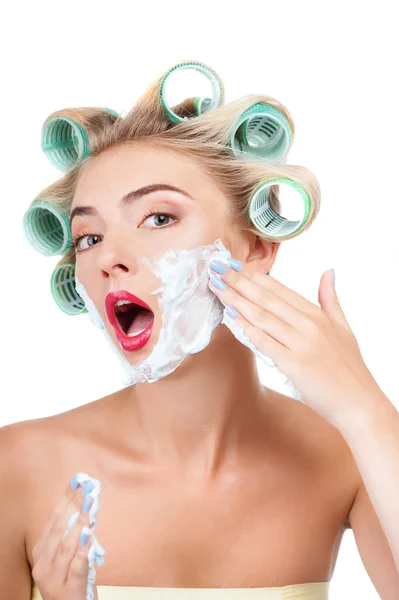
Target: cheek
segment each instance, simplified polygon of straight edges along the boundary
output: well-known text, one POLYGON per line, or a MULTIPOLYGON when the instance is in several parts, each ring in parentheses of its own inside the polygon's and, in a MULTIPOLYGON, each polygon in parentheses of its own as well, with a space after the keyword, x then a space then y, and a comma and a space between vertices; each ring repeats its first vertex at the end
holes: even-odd
POLYGON ((228 229, 226 225, 225 219, 220 216, 216 210, 212 211, 209 207, 208 211, 199 213, 193 215, 182 224, 178 232, 176 227, 176 230, 170 238, 171 243, 170 248, 185 248, 189 249, 214 243, 216 239, 221 238, 224 242, 228 233, 228 229))
MULTIPOLYGON (((101 288, 98 284, 97 276, 97 272, 93 270, 93 266, 87 261, 81 261, 78 259, 76 264, 75 273, 75 277, 84 287, 87 294, 98 310, 104 301, 101 297, 101 288)), ((100 310, 104 314, 104 310, 100 310)))
POLYGON ((75 276, 78 281, 85 286, 86 290, 90 290, 90 284, 94 279, 93 270, 90 266, 88 261, 81 261, 77 258, 75 269, 75 276))

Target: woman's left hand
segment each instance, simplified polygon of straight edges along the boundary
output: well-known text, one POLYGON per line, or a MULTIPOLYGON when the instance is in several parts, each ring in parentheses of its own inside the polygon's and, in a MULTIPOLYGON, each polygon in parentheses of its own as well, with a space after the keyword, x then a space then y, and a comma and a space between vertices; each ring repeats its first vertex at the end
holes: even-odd
MULTIPOLYGON (((345 415, 352 414, 354 409, 366 407, 368 401, 376 396, 384 395, 363 360, 358 343, 343 312, 334 286, 332 269, 323 273, 318 294, 320 308, 269 275, 255 272, 251 263, 246 264, 230 259, 231 268, 227 268, 225 274, 212 268, 216 261, 212 261, 210 267, 214 274, 210 279, 209 286, 225 306, 232 307, 239 314, 234 320, 258 350, 272 359, 278 368, 292 383, 301 395, 304 402, 336 427, 345 415), (227 285, 227 289, 218 289, 214 284, 216 275, 227 285)), ((226 268, 221 261, 216 262, 226 268)))

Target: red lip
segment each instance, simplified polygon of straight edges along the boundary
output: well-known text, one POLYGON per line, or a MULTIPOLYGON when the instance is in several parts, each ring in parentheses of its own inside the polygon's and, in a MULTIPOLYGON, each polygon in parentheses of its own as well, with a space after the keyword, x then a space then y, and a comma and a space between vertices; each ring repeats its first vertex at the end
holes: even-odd
POLYGON ((142 348, 148 341, 150 337, 154 322, 154 318, 144 331, 135 336, 127 336, 121 328, 114 310, 114 306, 118 300, 127 300, 152 311, 151 307, 142 300, 125 290, 118 290, 120 291, 110 293, 106 296, 105 303, 106 312, 109 320, 115 331, 118 341, 125 351, 136 351, 142 348))

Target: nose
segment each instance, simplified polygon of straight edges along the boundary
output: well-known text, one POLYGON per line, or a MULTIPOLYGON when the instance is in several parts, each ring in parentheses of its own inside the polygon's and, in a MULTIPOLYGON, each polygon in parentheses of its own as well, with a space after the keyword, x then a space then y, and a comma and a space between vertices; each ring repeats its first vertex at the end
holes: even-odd
POLYGON ((105 278, 113 275, 128 274, 135 274, 138 270, 138 263, 134 248, 134 243, 132 236, 131 227, 128 232, 119 226, 112 229, 108 229, 101 242, 99 243, 96 255, 97 260, 97 264, 105 278))

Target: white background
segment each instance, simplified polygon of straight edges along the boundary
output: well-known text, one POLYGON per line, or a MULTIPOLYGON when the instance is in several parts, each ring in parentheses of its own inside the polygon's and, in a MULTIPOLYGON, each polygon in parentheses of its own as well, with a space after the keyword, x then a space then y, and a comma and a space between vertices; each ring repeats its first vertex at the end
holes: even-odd
MULTIPOLYGON (((307 233, 281 245, 272 276, 316 304, 321 274, 333 266, 336 270, 336 285, 341 304, 361 346, 363 357, 382 389, 399 409, 397 373, 399 239, 398 235, 397 142, 399 136, 397 71, 398 41, 395 2, 244 2, 152 3, 120 2, 12 2, 1 16, 2 93, 0 97, 1 111, 2 275, 1 292, 2 336, 0 425, 55 414, 97 399, 121 387, 120 373, 107 348, 86 316, 68 317, 56 307, 49 289, 50 274, 59 257, 45 258, 33 251, 22 235, 22 215, 35 195, 60 175, 40 152, 41 124, 50 113, 61 108, 79 106, 108 106, 125 113, 158 74, 175 62, 185 59, 201 60, 214 68, 225 82, 226 103, 253 92, 273 96, 287 106, 294 119, 297 133, 286 163, 304 165, 316 175, 323 191, 320 215, 307 233)), ((346 531, 331 584, 331 599, 379 598, 361 562, 352 531, 346 531)), ((265 368, 260 367, 263 382, 274 385, 265 368)))

